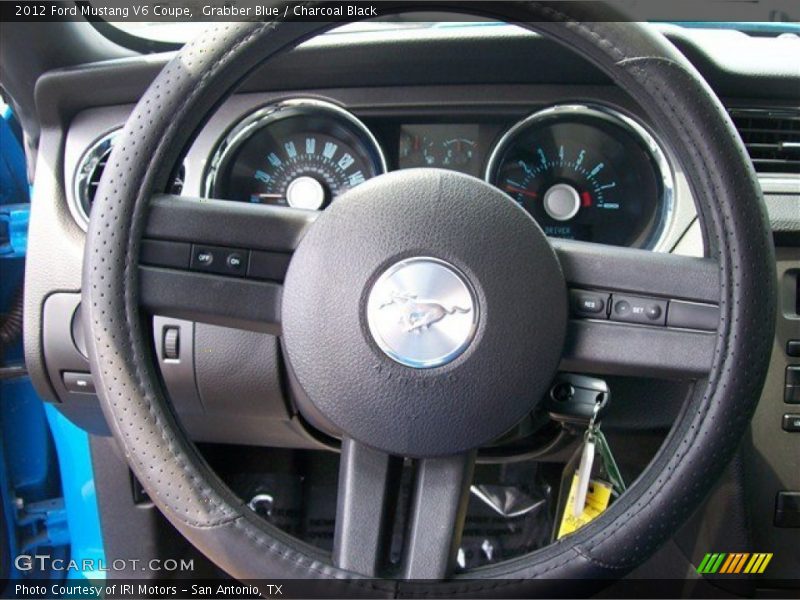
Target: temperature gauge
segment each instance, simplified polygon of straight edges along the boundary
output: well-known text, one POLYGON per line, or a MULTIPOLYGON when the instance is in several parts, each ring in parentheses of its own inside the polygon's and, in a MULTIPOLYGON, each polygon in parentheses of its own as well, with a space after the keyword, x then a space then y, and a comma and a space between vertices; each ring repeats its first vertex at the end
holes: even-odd
POLYGON ((468 164, 473 160, 477 142, 466 138, 455 138, 443 142, 443 165, 457 169, 468 164))
POLYGON ((455 170, 478 176, 480 168, 480 158, 478 150, 478 126, 473 124, 464 125, 448 124, 420 124, 416 125, 404 125, 401 129, 399 145, 399 168, 431 167, 455 170))

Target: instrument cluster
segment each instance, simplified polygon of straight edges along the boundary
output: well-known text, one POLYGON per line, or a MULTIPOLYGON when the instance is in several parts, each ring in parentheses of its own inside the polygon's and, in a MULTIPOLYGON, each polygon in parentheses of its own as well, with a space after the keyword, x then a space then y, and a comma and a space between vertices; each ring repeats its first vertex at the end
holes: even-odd
POLYGON ((324 209, 343 192, 391 169, 438 168, 455 170, 481 178, 504 191, 536 220, 548 236, 658 250, 673 211, 673 170, 662 148, 646 127, 633 117, 604 105, 564 104, 542 109, 512 124, 480 119, 446 122, 436 119, 407 122, 396 120, 368 125, 338 105, 314 99, 294 99, 266 106, 242 118, 216 146, 204 175, 204 194, 212 198, 317 210, 324 209))

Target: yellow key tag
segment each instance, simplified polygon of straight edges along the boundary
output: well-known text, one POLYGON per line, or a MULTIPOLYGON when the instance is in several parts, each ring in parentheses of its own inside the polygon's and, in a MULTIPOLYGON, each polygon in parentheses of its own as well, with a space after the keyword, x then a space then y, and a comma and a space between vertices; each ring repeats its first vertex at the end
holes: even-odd
POLYGON ((557 537, 559 539, 578 530, 601 514, 608 506, 611 500, 612 486, 606 482, 595 480, 590 481, 586 495, 584 510, 579 516, 574 516, 574 509, 578 493, 579 478, 577 472, 572 479, 568 499, 565 506, 557 537))

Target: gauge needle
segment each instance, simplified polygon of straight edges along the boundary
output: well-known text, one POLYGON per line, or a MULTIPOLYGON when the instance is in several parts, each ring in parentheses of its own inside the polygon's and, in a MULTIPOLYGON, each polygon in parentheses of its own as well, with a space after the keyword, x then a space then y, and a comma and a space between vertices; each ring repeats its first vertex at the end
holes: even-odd
POLYGON ((506 185, 505 188, 508 191, 522 194, 533 198, 537 198, 538 194, 525 189, 514 186, 506 185))

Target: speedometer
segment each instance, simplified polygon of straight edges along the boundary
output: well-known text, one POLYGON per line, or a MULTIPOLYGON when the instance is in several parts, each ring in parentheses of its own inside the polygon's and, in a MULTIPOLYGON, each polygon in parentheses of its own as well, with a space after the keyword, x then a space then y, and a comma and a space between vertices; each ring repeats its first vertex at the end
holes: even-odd
POLYGON ((294 99, 265 107, 246 117, 236 125, 216 149, 206 176, 206 195, 214 198, 308 209, 322 209, 342 192, 386 171, 386 162, 379 145, 367 127, 352 114, 330 103, 312 99, 294 99))
POLYGON ((579 105, 561 105, 535 113, 514 126, 501 138, 490 157, 486 175, 488 181, 505 191, 534 217, 547 235, 615 245, 658 249, 671 213, 673 184, 672 173, 663 151, 644 127, 629 117, 606 107, 579 105))

